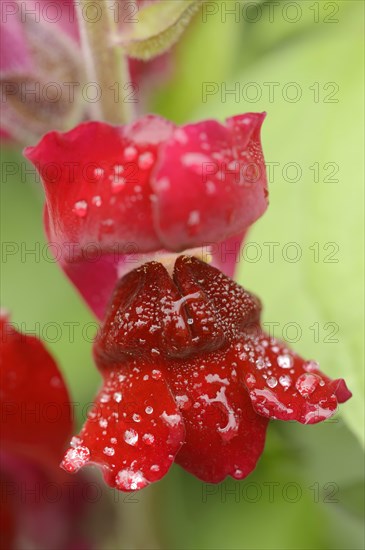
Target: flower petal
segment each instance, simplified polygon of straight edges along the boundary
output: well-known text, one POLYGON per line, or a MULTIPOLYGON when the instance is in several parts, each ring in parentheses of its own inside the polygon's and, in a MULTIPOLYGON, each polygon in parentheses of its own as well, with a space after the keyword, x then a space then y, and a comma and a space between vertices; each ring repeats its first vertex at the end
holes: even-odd
POLYGON ((8 449, 29 455, 43 462, 46 455, 61 455, 66 441, 72 429, 70 402, 65 384, 55 362, 43 345, 40 340, 32 336, 23 335, 16 331, 3 314, 0 319, 1 371, 0 369, 1 383, 0 402, 2 415, 1 437, 8 449))
POLYGON ((153 186, 157 199, 154 204, 154 212, 158 233, 164 246, 169 249, 178 251, 208 243, 217 243, 242 232, 263 214, 267 206, 267 187, 266 174, 260 139, 260 129, 266 114, 250 113, 228 119, 225 126, 214 120, 209 120, 175 129, 163 152, 163 159, 157 168, 153 186))
POLYGON ((332 416, 337 410, 338 403, 344 402, 351 397, 351 393, 347 388, 344 379, 331 380, 319 370, 318 364, 313 361, 305 361, 285 344, 262 333, 255 337, 249 338, 236 346, 240 377, 244 381, 256 412, 269 418, 283 420, 294 420, 306 424, 318 423, 332 416))
POLYGON ((169 380, 184 419, 187 439, 176 457, 176 462, 205 482, 216 483, 222 481, 228 474, 237 479, 245 478, 255 467, 264 447, 266 430, 268 420, 254 412, 248 395, 243 385, 239 382, 232 355, 230 350, 211 353, 183 363, 174 363, 169 370, 169 380))
POLYGON ((37 168, 41 175, 46 195, 49 239, 62 245, 62 254, 64 261, 71 262, 81 261, 83 248, 93 244, 96 248, 94 254, 109 252, 117 254, 129 253, 124 247, 130 244, 137 246, 139 252, 151 251, 159 245, 159 241, 153 229, 151 203, 150 173, 156 162, 158 146, 172 133, 173 125, 160 117, 149 115, 129 126, 115 127, 105 123, 97 122, 84 123, 67 133, 52 132, 46 135, 36 147, 30 147, 25 150, 25 155, 37 168), (77 245, 72 251, 71 242, 77 245))
POLYGON ((181 415, 167 385, 162 371, 158 366, 147 362, 143 364, 137 360, 126 365, 117 365, 109 369, 105 376, 104 384, 98 396, 85 424, 78 437, 74 439, 74 447, 68 450, 62 463, 63 468, 70 472, 74 472, 87 463, 94 463, 102 468, 105 480, 111 486, 124 491, 133 491, 143 488, 149 483, 159 480, 167 473, 184 439, 184 428, 181 415))
POLYGON ((130 126, 114 127, 108 124, 96 122, 85 123, 66 133, 52 132, 46 135, 36 147, 28 147, 24 154, 37 168, 41 175, 46 195, 45 224, 48 239, 53 245, 62 267, 95 312, 101 318, 125 260, 133 261, 141 253, 162 248, 155 232, 152 219, 150 178, 152 169, 156 162, 158 145, 167 138, 173 128, 172 124, 157 116, 146 116, 130 126))

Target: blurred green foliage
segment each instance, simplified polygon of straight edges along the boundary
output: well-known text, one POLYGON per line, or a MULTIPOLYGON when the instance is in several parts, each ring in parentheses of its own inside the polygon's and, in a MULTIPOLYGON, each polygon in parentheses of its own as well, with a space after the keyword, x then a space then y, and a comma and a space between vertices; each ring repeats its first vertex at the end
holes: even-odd
MULTIPOLYGON (((172 80, 155 94, 149 108, 179 122, 207 118, 220 118, 247 111, 268 111, 262 137, 267 161, 277 164, 270 185, 270 209, 250 232, 246 260, 240 264, 239 281, 263 299, 265 322, 280 322, 278 336, 286 323, 297 323, 303 331, 294 348, 305 355, 319 360, 322 369, 331 377, 344 376, 355 396, 341 408, 341 418, 313 427, 278 422, 270 424, 266 450, 254 474, 241 483, 229 480, 217 486, 206 486, 175 466, 162 482, 116 504, 120 522, 105 542, 104 549, 128 548, 131 531, 139 534, 140 548, 199 549, 363 549, 363 452, 359 442, 363 440, 363 367, 362 342, 364 325, 360 305, 363 301, 363 55, 362 51, 363 3, 355 0, 331 2, 301 1, 301 17, 294 23, 285 19, 295 18, 295 2, 240 3, 240 17, 227 14, 224 23, 223 10, 234 7, 238 2, 209 2, 218 9, 214 15, 199 14, 174 51, 175 68, 172 80), (298 243, 302 257, 295 263, 282 253, 286 243, 298 243), (202 90, 205 82, 216 83, 219 91, 203 100, 202 90), (222 85, 233 90, 238 85, 241 94, 238 100, 233 94, 221 97, 222 85), (297 163, 303 174, 297 182, 286 164, 297 163), (267 242, 276 243, 274 261, 269 258, 267 242), (277 83, 272 102, 269 96, 269 86, 263 83, 277 83), (302 94, 297 102, 288 100, 299 87, 302 94), (262 94, 258 101, 247 100, 246 91, 252 99, 259 88, 262 94), (335 323, 340 328, 333 337, 328 323, 335 323), (335 163, 339 169, 332 175, 333 166, 325 163, 335 163), (256 261, 252 260, 259 251, 263 255, 256 261), (329 264, 328 257, 339 261, 329 264)), ((90 322, 86 337, 91 340, 95 320, 54 262, 16 253, 2 263, 2 305, 10 309, 13 321, 31 330, 56 322, 63 328, 60 340, 53 342, 57 334, 50 324, 44 334, 64 373, 81 419, 82 405, 91 401, 100 380, 91 360, 91 344, 82 336, 83 327, 90 322), (70 322, 75 324, 74 341, 70 341, 70 322)), ((2 241, 18 243, 30 250, 38 243, 44 244, 42 225, 42 191, 30 174, 23 179, 19 173, 2 181, 2 241)), ((2 155, 4 162, 22 163, 19 151, 2 155)))

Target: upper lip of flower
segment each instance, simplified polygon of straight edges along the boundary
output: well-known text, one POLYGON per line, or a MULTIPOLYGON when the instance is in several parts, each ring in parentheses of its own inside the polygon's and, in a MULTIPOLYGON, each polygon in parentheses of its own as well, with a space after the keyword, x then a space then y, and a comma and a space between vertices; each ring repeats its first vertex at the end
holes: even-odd
POLYGON ((46 196, 45 225, 48 238, 57 249, 57 255, 63 268, 101 318, 105 310, 106 299, 120 275, 120 265, 126 256, 159 251, 165 249, 174 252, 221 242, 229 238, 242 235, 255 220, 262 215, 267 206, 267 188, 266 173, 260 139, 260 129, 265 117, 265 113, 249 113, 227 119, 225 124, 210 120, 179 127, 157 115, 148 115, 129 125, 117 127, 98 122, 85 123, 66 133, 52 132, 46 135, 36 147, 28 147, 24 152, 41 173, 46 196), (101 271, 105 274, 102 286, 100 282, 101 271))

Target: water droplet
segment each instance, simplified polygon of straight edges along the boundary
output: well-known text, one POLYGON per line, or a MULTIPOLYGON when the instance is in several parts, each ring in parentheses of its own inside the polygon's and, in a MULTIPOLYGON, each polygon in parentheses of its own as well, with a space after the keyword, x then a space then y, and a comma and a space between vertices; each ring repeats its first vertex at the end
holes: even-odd
POLYGON ((79 437, 75 436, 71 437, 70 446, 74 448, 81 445, 81 439, 79 437))
POLYGON ((100 196, 94 196, 92 199, 91 203, 97 207, 100 207, 102 203, 102 200, 100 196))
POLYGON ((258 370, 260 370, 266 367, 265 362, 263 358, 260 358, 256 360, 256 366, 258 370))
POLYGON ((110 401, 110 395, 105 393, 104 393, 102 394, 101 394, 100 398, 100 402, 102 403, 106 403, 110 401))
POLYGON ((292 382, 292 380, 290 376, 288 375, 283 375, 279 377, 279 383, 280 383, 282 387, 287 388, 291 386, 292 382))
POLYGON ((188 218, 187 223, 188 226, 191 227, 197 226, 200 222, 200 212, 197 210, 193 210, 195 211, 191 211, 188 218))
POLYGON ((113 456, 115 453, 115 449, 112 447, 106 447, 103 449, 103 453, 108 456, 113 456))
POLYGON ((153 407, 149 406, 148 405, 145 409, 145 412, 148 414, 152 414, 153 412, 153 407))
POLYGON ((132 417, 134 422, 139 423, 141 420, 141 416, 139 415, 140 414, 134 413, 132 417))
POLYGON ((122 393, 120 392, 115 392, 113 395, 113 399, 118 403, 122 401, 122 393))
POLYGON ((254 387, 256 383, 256 379, 254 375, 252 374, 248 374, 245 379, 247 385, 250 389, 254 387))
POLYGON ((316 389, 319 384, 321 379, 317 376, 313 374, 307 373, 303 373, 297 380, 295 386, 299 393, 305 398, 309 397, 316 389))
POLYGON ((113 219, 109 218, 105 220, 102 220, 101 222, 101 226, 102 230, 106 233, 113 233, 115 228, 115 224, 113 219))
POLYGON ((216 192, 216 185, 211 181, 207 181, 206 184, 206 191, 208 195, 214 195, 216 192))
POLYGON ((129 491, 135 491, 143 488, 147 486, 149 482, 145 478, 141 471, 134 471, 130 469, 125 469, 127 470, 122 470, 117 473, 115 480, 116 485, 120 490, 129 491))
POLYGON ((143 435, 142 439, 144 443, 148 445, 152 445, 154 443, 155 439, 153 435, 154 434, 147 433, 143 435))
POLYGON ((273 388, 277 386, 278 382, 276 378, 274 377, 269 377, 266 381, 267 386, 271 388, 273 388))
POLYGON ((115 193, 115 194, 120 192, 125 186, 126 181, 125 178, 117 175, 115 175, 111 177, 112 184, 111 182, 112 192, 115 193))
POLYGON ((151 375, 153 379, 157 380, 161 379, 162 375, 161 371, 157 369, 153 369, 155 370, 152 370, 152 375, 151 375))
POLYGON ((125 442, 130 445, 133 446, 137 444, 138 440, 138 434, 135 430, 131 429, 130 430, 126 430, 123 437, 125 442))
POLYGON ((108 425, 108 421, 106 419, 102 418, 99 421, 99 426, 103 428, 106 428, 108 425))
POLYGON ((152 153, 148 151, 140 155, 138 162, 138 165, 140 169, 145 170, 150 169, 154 162, 154 157, 152 153))
POLYGON ((292 368, 293 364, 293 360, 291 356, 287 354, 283 354, 285 355, 279 355, 277 359, 278 366, 284 369, 288 369, 292 368))
POLYGON ((68 449, 62 462, 61 465, 63 469, 70 473, 76 472, 90 460, 90 451, 87 447, 83 446, 76 446, 78 447, 68 449))
POLYGON ((126 161, 130 162, 135 160, 138 154, 138 152, 136 148, 132 146, 128 146, 124 151, 124 157, 126 161))
POLYGON ((152 467, 151 465, 150 470, 154 472, 158 472, 160 470, 160 466, 156 464, 152 465, 152 467))
POLYGON ((77 201, 74 206, 73 211, 77 216, 81 218, 85 218, 87 214, 88 209, 88 205, 86 201, 84 200, 79 200, 81 201, 77 201))

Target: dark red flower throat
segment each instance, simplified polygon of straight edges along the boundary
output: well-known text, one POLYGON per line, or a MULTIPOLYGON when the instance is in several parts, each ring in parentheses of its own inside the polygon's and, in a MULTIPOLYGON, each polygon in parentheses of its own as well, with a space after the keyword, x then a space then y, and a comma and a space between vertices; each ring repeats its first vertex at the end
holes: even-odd
POLYGON ((127 274, 120 280, 112 298, 105 321, 94 347, 96 360, 104 378, 104 385, 81 432, 63 461, 63 467, 72 472, 88 462, 100 464, 108 484, 123 490, 135 490, 161 478, 174 461, 204 481, 217 482, 230 475, 240 480, 253 470, 263 449, 268 418, 314 423, 329 417, 337 410, 337 403, 347 400, 351 396, 343 380, 332 381, 320 372, 316 363, 304 361, 283 343, 264 334, 260 327, 260 301, 216 269, 194 257, 180 256, 176 261, 172 275, 159 262, 150 262, 127 274))

